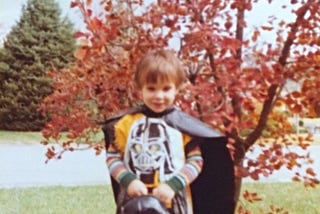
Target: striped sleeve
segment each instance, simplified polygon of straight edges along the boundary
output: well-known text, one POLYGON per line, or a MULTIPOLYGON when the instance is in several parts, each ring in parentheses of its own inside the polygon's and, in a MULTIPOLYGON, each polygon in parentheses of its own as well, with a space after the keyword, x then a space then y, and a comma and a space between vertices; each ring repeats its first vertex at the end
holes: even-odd
POLYGON ((166 183, 176 192, 182 189, 187 185, 191 183, 197 178, 200 173, 202 169, 203 164, 203 160, 201 155, 201 151, 199 147, 195 147, 194 149, 190 151, 187 155, 186 163, 185 164, 176 175, 169 179, 166 183))
POLYGON ((135 175, 128 170, 127 169, 122 161, 120 153, 118 152, 117 151, 111 143, 107 151, 107 160, 106 160, 109 171, 109 172, 114 179, 119 183, 125 187, 127 187, 131 181, 135 180, 136 179, 136 175, 135 175))

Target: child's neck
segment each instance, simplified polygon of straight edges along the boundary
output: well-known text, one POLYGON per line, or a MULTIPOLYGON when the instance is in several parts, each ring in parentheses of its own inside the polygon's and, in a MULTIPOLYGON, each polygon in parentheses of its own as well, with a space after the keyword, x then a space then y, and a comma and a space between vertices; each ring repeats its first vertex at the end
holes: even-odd
POLYGON ((174 110, 174 106, 173 105, 164 110, 165 111, 159 112, 155 112, 153 111, 145 105, 144 104, 143 112, 146 116, 151 117, 158 117, 158 118, 163 116, 169 113, 174 110))

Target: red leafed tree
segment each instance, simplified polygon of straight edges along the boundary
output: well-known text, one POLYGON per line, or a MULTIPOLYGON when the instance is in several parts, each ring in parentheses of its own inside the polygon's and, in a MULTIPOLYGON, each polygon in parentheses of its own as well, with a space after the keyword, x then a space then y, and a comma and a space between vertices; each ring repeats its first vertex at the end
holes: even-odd
MULTIPOLYGON (((83 140, 90 147, 94 147, 98 154, 103 148, 103 139, 92 138, 92 134, 99 133, 100 123, 113 114, 139 102, 132 83, 132 76, 137 60, 150 49, 165 48, 174 48, 186 67, 190 82, 178 97, 177 103, 182 109, 199 118, 214 128, 220 130, 229 137, 229 147, 234 159, 237 178, 237 190, 240 190, 241 178, 247 176, 257 180, 261 176, 266 176, 283 167, 290 169, 300 167, 303 161, 312 162, 307 154, 297 154, 284 148, 294 144, 304 149, 309 145, 312 135, 292 137, 293 127, 287 117, 297 114, 314 117, 319 107, 320 99, 318 95, 320 91, 320 34, 319 30, 320 16, 320 5, 318 0, 284 1, 282 6, 273 10, 291 11, 293 19, 288 20, 270 15, 267 21, 260 26, 248 27, 246 17, 262 1, 248 0, 222 1, 218 0, 179 0, 163 1, 121 0, 117 1, 107 0, 101 1, 99 10, 93 10, 92 1, 73 0, 70 6, 81 11, 87 31, 75 33, 80 43, 80 48, 74 53, 77 59, 69 69, 48 72, 53 80, 54 93, 45 99, 42 108, 52 118, 43 131, 45 143, 53 141, 62 142, 62 150, 57 151, 56 147, 49 147, 47 155, 49 159, 56 157, 65 151, 74 149, 72 142, 83 140), (248 160, 245 155, 253 146, 259 144, 262 152, 254 159, 248 160), (299 87, 287 90, 288 82, 295 82, 299 87), (67 138, 60 138, 63 131, 67 131, 67 138), (264 34, 273 34, 265 39, 264 34)), ((306 186, 315 186, 318 181, 313 169, 308 167, 305 173, 296 173, 294 180, 303 180, 306 186)), ((276 4, 272 0, 268 0, 269 5, 276 4)), ((254 193, 250 198, 259 199, 254 193)), ((246 212, 242 207, 238 212, 246 212)))

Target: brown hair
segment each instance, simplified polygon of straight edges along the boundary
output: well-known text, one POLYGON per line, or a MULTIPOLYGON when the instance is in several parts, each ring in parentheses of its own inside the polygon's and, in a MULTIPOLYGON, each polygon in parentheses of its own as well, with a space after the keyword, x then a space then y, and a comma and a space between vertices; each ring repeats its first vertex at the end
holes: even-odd
POLYGON ((173 51, 165 50, 158 50, 149 52, 141 58, 137 65, 135 74, 134 79, 136 85, 139 90, 147 83, 155 83, 158 81, 173 81, 178 89, 186 80, 186 74, 180 61, 175 55, 173 51))

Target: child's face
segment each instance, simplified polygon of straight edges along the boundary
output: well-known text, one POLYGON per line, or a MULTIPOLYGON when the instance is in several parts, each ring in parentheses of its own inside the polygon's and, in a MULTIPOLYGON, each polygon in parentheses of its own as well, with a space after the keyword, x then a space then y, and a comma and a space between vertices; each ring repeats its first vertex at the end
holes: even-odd
POLYGON ((157 83, 148 83, 144 84, 141 90, 142 95, 142 99, 146 106, 150 108, 153 112, 159 113, 165 110, 173 104, 176 95, 178 90, 177 89, 174 83, 169 81, 165 82, 161 81, 157 81, 157 83))

